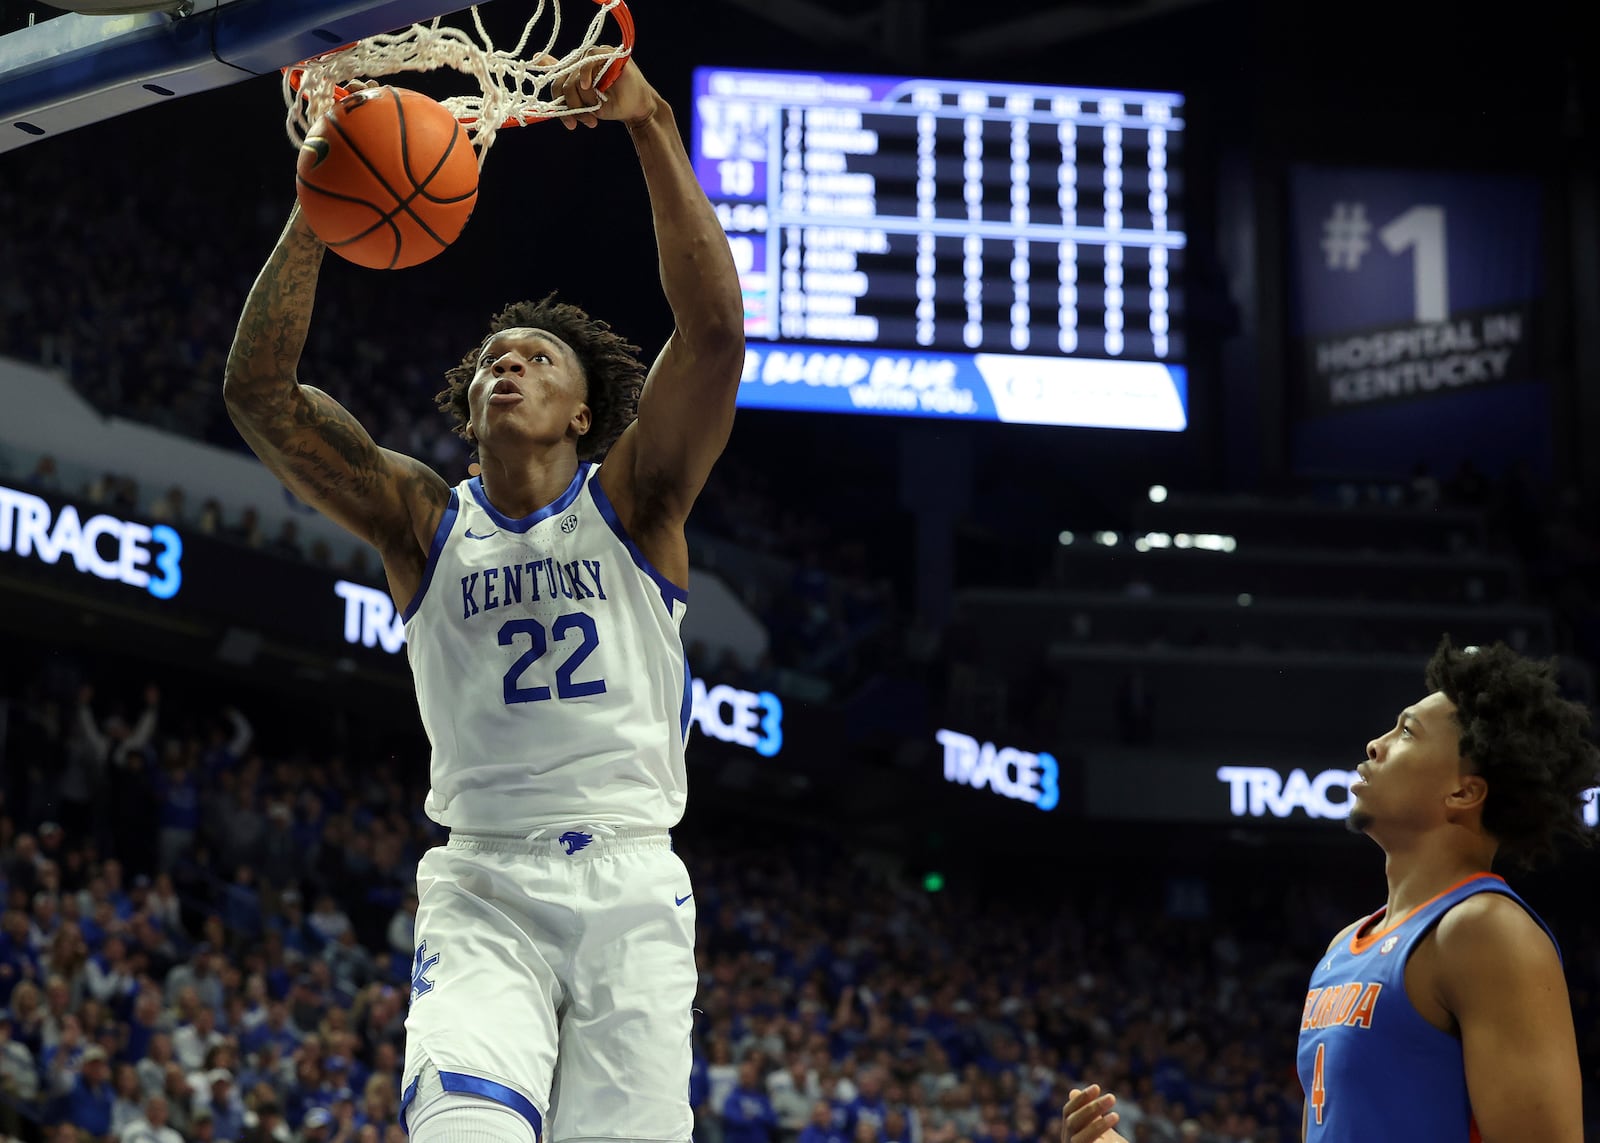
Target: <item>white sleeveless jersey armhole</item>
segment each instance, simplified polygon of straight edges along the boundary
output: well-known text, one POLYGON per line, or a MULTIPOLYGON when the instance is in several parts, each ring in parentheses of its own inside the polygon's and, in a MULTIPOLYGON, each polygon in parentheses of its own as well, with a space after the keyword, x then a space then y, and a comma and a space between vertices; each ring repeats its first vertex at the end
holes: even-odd
POLYGON ((433 747, 426 812, 440 824, 458 831, 518 834, 576 824, 629 828, 669 829, 681 819, 686 802, 684 747, 690 704, 688 670, 680 634, 688 594, 656 571, 627 535, 598 480, 599 466, 585 462, 561 497, 527 517, 511 520, 490 505, 477 478, 458 484, 432 545, 421 587, 403 617, 421 717, 433 747))

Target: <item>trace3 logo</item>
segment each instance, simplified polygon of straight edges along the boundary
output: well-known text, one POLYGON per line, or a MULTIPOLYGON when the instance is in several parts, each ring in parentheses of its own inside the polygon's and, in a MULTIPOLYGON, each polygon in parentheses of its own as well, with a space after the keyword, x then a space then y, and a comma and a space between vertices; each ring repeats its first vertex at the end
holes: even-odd
POLYGON ((1329 793, 1334 790, 1346 790, 1359 776, 1354 770, 1330 769, 1311 777, 1301 768, 1292 769, 1285 778, 1278 770, 1266 767, 1225 766, 1217 770, 1217 780, 1229 784, 1230 796, 1229 813, 1235 817, 1261 817, 1288 818, 1298 809, 1311 818, 1342 819, 1348 816, 1350 807, 1348 793, 1339 801, 1330 800, 1329 793))
POLYGON ((345 601, 344 638, 347 643, 371 648, 381 646, 384 651, 393 654, 398 653, 405 644, 404 623, 388 593, 381 589, 341 580, 335 583, 335 594, 345 601))
POLYGON ((694 678, 691 684, 691 720, 708 736, 752 749, 764 757, 776 756, 783 743, 782 719, 783 709, 780 699, 770 692, 753 693, 722 684, 708 688, 702 679, 694 678))
POLYGON ((1008 798, 1027 802, 1044 811, 1053 810, 1059 803, 1059 765, 1049 753, 1032 753, 977 740, 959 732, 941 729, 934 736, 944 749, 944 772, 946 780, 980 789, 986 786, 995 793, 1008 798))
POLYGON ((34 556, 47 565, 57 565, 63 554, 70 557, 77 571, 144 590, 159 600, 171 599, 181 588, 183 543, 177 531, 166 525, 146 525, 99 514, 82 521, 76 508, 68 504, 53 514, 50 505, 40 497, 0 485, 0 553, 12 551, 20 557, 34 556), (103 551, 103 541, 112 554, 103 551))

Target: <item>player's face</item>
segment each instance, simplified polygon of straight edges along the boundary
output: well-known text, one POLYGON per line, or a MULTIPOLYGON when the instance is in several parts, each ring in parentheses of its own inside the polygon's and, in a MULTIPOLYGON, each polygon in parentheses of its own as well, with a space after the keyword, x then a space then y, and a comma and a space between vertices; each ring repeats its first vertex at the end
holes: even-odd
POLYGON ((1360 778, 1351 786, 1352 806, 1348 821, 1351 829, 1366 833, 1374 826, 1398 825, 1420 830, 1447 822, 1459 798, 1463 777, 1459 731, 1454 718, 1455 706, 1438 691, 1401 712, 1392 728, 1367 744, 1367 760, 1357 768, 1360 778))
POLYGON ((566 438, 575 441, 589 429, 590 411, 585 401, 587 387, 581 366, 573 350, 550 332, 534 329, 510 329, 491 336, 481 347, 468 394, 471 428, 480 448, 551 444, 566 438))

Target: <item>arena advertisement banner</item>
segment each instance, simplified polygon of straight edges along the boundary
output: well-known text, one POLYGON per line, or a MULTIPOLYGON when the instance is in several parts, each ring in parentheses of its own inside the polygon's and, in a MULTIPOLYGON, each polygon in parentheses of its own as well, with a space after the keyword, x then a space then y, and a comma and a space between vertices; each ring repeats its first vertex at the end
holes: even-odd
POLYGON ((1447 468, 1467 455, 1491 470, 1514 458, 1538 460, 1549 440, 1549 397, 1537 362, 1536 341, 1542 285, 1541 185, 1533 178, 1474 174, 1330 169, 1303 166, 1290 169, 1288 263, 1289 371, 1297 416, 1295 462, 1299 471, 1406 471, 1419 461, 1447 468), (1426 429, 1436 440, 1418 440, 1426 429))
POLYGON ((54 504, 35 493, 0 485, 0 553, 140 590, 161 601, 175 598, 183 585, 183 539, 176 530, 165 524, 150 525, 89 508, 82 512, 73 503, 54 504))
POLYGON ((1246 824, 1295 823, 1316 825, 1341 823, 1349 811, 1349 786, 1357 777, 1353 768, 1340 765, 1266 763, 1257 761, 1215 762, 1202 757, 1175 756, 1156 758, 1090 758, 1085 767, 1086 814, 1099 819, 1246 824))
POLYGON ((387 594, 374 587, 348 583, 335 571, 263 551, 198 531, 191 524, 150 521, 140 515, 65 497, 49 490, 0 486, 0 589, 8 615, 23 623, 48 622, 65 608, 87 614, 115 615, 132 624, 150 624, 167 635, 191 640, 190 649, 208 654, 229 630, 259 633, 263 641, 302 654, 310 653, 382 668, 390 661, 386 645, 393 637, 373 599, 387 594), (357 601, 356 640, 341 639, 351 627, 350 600, 357 601))
POLYGON ((1187 427, 1187 371, 1184 366, 1148 362, 1066 359, 1021 355, 940 353, 914 350, 888 350, 795 343, 781 348, 748 348, 738 401, 741 407, 812 412, 889 415, 1056 426, 1181 431, 1187 427))

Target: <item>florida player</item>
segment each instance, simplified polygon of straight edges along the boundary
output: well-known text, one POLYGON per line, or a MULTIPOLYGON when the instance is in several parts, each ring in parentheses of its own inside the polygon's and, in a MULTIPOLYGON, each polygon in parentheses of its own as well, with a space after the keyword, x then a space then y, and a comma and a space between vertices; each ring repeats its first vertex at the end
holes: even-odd
MULTIPOLYGON (((1399 713, 1394 727, 1370 743, 1352 793, 1349 826, 1376 841, 1386 854, 1387 903, 1337 935, 1312 974, 1301 1020, 1297 1066, 1306 1098, 1302 1135, 1310 1143, 1446 1143, 1450 1141, 1582 1143, 1581 1077, 1572 1015, 1557 946, 1547 927, 1490 868, 1497 857, 1527 865, 1554 855, 1561 838, 1590 840, 1579 817, 1586 790, 1600 783, 1600 757, 1586 736, 1590 716, 1582 706, 1559 697, 1552 665, 1523 658, 1502 645, 1457 650, 1446 639, 1427 666, 1428 696, 1399 713)), ((1064 1141, 1117 1141, 1115 1097, 1094 1086, 1073 1091, 1064 1111, 1064 1141)))
POLYGON ((403 1116, 413 1139, 426 1143, 597 1139, 675 1142, 689 1140, 690 1017, 696 982, 691 885, 666 833, 683 815, 688 676, 679 630, 687 598, 686 516, 730 433, 743 357, 742 298, 728 243, 691 169, 670 109, 630 62, 600 104, 592 92, 594 66, 560 93, 593 109, 582 121, 621 120, 634 142, 653 208, 661 281, 676 327, 647 377, 631 345, 573 305, 520 303, 499 315, 439 396, 480 458, 482 476, 451 488, 422 463, 380 448, 337 402, 296 380, 323 249, 296 212, 252 290, 228 364, 224 398, 237 427, 266 465, 302 498, 381 551, 392 597, 403 612, 421 714, 433 747, 427 813, 451 830, 449 842, 421 859, 403 1116))

